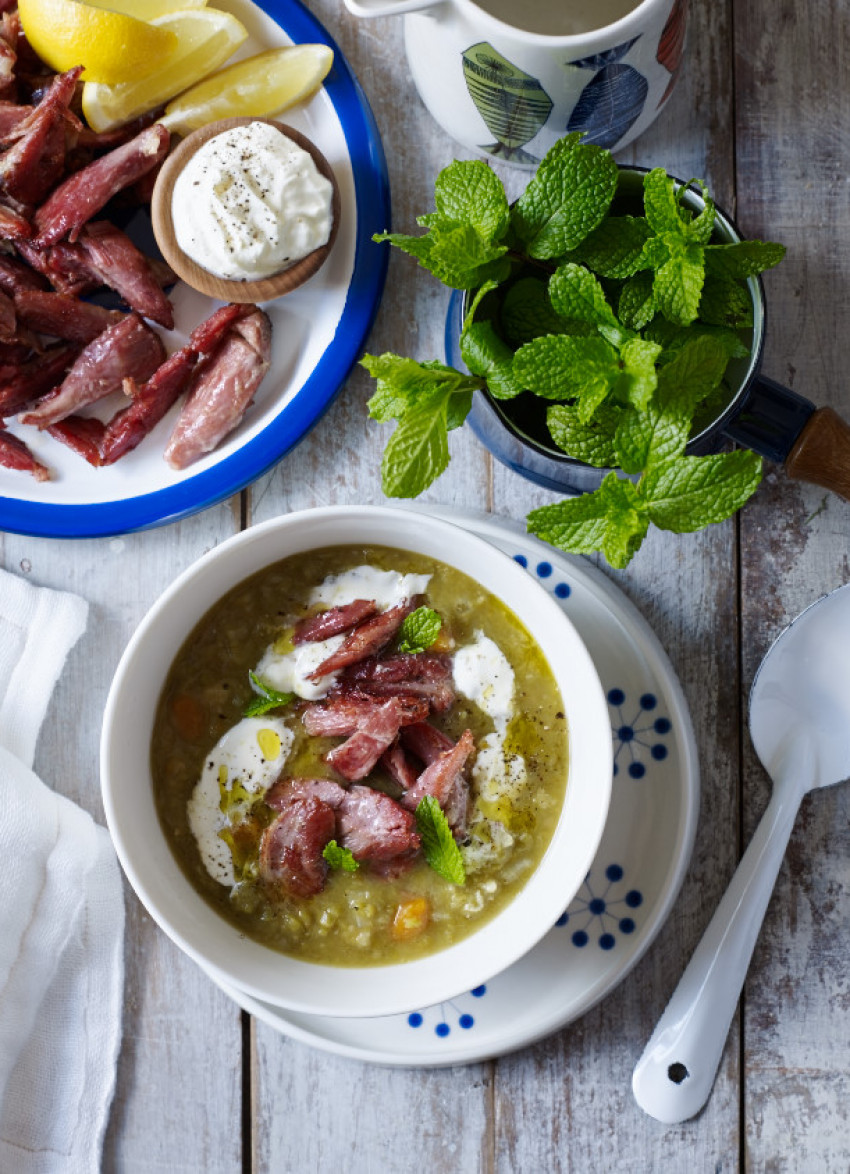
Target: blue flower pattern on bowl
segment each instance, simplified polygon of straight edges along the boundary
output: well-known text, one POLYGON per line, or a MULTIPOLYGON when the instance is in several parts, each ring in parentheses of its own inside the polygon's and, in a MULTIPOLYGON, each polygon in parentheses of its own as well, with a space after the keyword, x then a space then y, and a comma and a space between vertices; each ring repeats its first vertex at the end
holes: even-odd
POLYGON ((408 1026, 413 1029, 430 1028, 439 1040, 450 1036, 454 1026, 464 1031, 472 1029, 475 1024, 475 1017, 472 1011, 474 1004, 467 1000, 479 1000, 487 994, 487 986, 483 984, 456 999, 433 1006, 421 1011, 412 1012, 407 1017, 408 1026))
POLYGON ((619 774, 621 767, 621 758, 629 760, 625 768, 629 777, 637 780, 645 777, 648 768, 643 756, 648 753, 649 759, 660 762, 668 756, 668 746, 661 739, 666 738, 672 730, 672 723, 667 716, 656 714, 658 699, 654 693, 648 692, 641 694, 636 703, 627 704, 627 696, 623 689, 615 687, 607 691, 608 704, 616 711, 615 720, 612 724, 614 743, 614 777, 619 774))
POLYGON ((593 869, 587 876, 577 897, 556 923, 557 927, 572 926, 571 943, 578 948, 584 948, 595 938, 597 946, 606 952, 615 948, 618 934, 627 935, 634 933, 637 927, 633 914, 643 903, 643 895, 639 889, 626 887, 624 868, 616 863, 611 863, 605 869, 601 881, 595 880, 593 869))

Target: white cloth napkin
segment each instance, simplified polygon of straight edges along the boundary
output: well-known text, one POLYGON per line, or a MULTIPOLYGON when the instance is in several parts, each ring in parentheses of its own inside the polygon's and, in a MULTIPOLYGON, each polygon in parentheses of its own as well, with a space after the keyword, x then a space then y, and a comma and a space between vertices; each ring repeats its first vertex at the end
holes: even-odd
POLYGON ((95 1174, 99 1170, 104 1131, 114 1087, 122 1010, 124 909, 120 872, 108 833, 75 804, 46 787, 31 770, 37 737, 54 687, 69 651, 86 628, 87 604, 76 596, 36 587, 0 569, 0 852, 4 881, 0 903, 0 1171, 21 1174, 95 1174))

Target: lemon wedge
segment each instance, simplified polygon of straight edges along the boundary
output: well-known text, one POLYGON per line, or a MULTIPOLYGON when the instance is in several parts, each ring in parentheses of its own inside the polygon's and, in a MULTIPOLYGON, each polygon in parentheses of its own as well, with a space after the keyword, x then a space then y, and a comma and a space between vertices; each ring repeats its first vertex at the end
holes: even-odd
POLYGON ((186 91, 168 105, 160 121, 171 131, 184 135, 213 121, 231 117, 265 117, 279 112, 303 100, 318 89, 333 64, 333 51, 326 45, 308 43, 269 50, 226 67, 186 91))
POLYGON ((174 11, 202 8, 206 6, 207 0, 84 0, 88 5, 100 9, 107 9, 135 17, 139 20, 150 21, 158 17, 174 11))
POLYGON ((128 79, 139 79, 151 74, 161 63, 169 60, 177 47, 177 36, 168 26, 158 27, 127 14, 89 6, 72 0, 20 0, 18 8, 22 29, 35 52, 49 66, 60 73, 82 64, 85 68, 82 77, 92 83, 112 84, 128 79))
POLYGON ((83 86, 82 111, 90 127, 98 132, 114 128, 164 104, 175 95, 192 86, 224 63, 248 36, 246 28, 231 14, 214 9, 201 8, 164 14, 152 20, 149 27, 176 35, 176 49, 147 77, 114 85, 105 85, 88 82, 83 86))

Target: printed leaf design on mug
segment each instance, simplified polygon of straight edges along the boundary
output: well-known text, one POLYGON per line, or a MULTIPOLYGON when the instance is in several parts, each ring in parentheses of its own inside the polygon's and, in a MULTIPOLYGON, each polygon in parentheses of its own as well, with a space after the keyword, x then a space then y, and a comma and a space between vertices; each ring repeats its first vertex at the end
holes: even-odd
POLYGON ((666 102, 676 83, 681 64, 684 48, 688 4, 688 0, 675 0, 661 35, 656 55, 657 61, 672 74, 667 86, 658 104, 659 109, 666 102))
POLYGON ((645 77, 631 65, 609 64, 597 72, 582 92, 573 110, 566 128, 568 132, 585 131, 584 142, 611 149, 621 140, 642 113, 648 93, 648 83, 645 77))
POLYGON ((479 42, 462 52, 463 74, 470 97, 496 142, 479 148, 493 156, 525 163, 537 163, 540 159, 521 148, 535 137, 545 124, 553 107, 553 102, 539 81, 513 64, 486 42, 479 42))
POLYGON ((640 39, 639 36, 631 39, 601 53, 574 60, 568 63, 575 67, 596 71, 620 62, 632 47, 640 39))

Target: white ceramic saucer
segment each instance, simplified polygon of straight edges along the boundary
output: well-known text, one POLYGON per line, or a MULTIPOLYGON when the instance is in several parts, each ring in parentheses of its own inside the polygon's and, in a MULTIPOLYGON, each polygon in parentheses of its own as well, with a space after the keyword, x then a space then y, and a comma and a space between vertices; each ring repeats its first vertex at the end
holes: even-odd
POLYGON ((221 988, 243 1008, 279 1032, 315 1047, 358 1059, 396 1066, 444 1066, 480 1061, 522 1047, 570 1023, 613 990, 646 951, 671 910, 688 865, 696 827, 699 793, 697 754, 687 705, 669 660, 646 621, 618 589, 586 561, 565 556, 500 519, 431 507, 429 511, 468 528, 512 555, 558 599, 590 650, 608 698, 615 752, 615 772, 610 813, 600 848, 579 894, 543 941, 519 962, 483 986, 448 1002, 412 1014, 363 1019, 312 1016, 283 1011, 224 984, 221 988))

